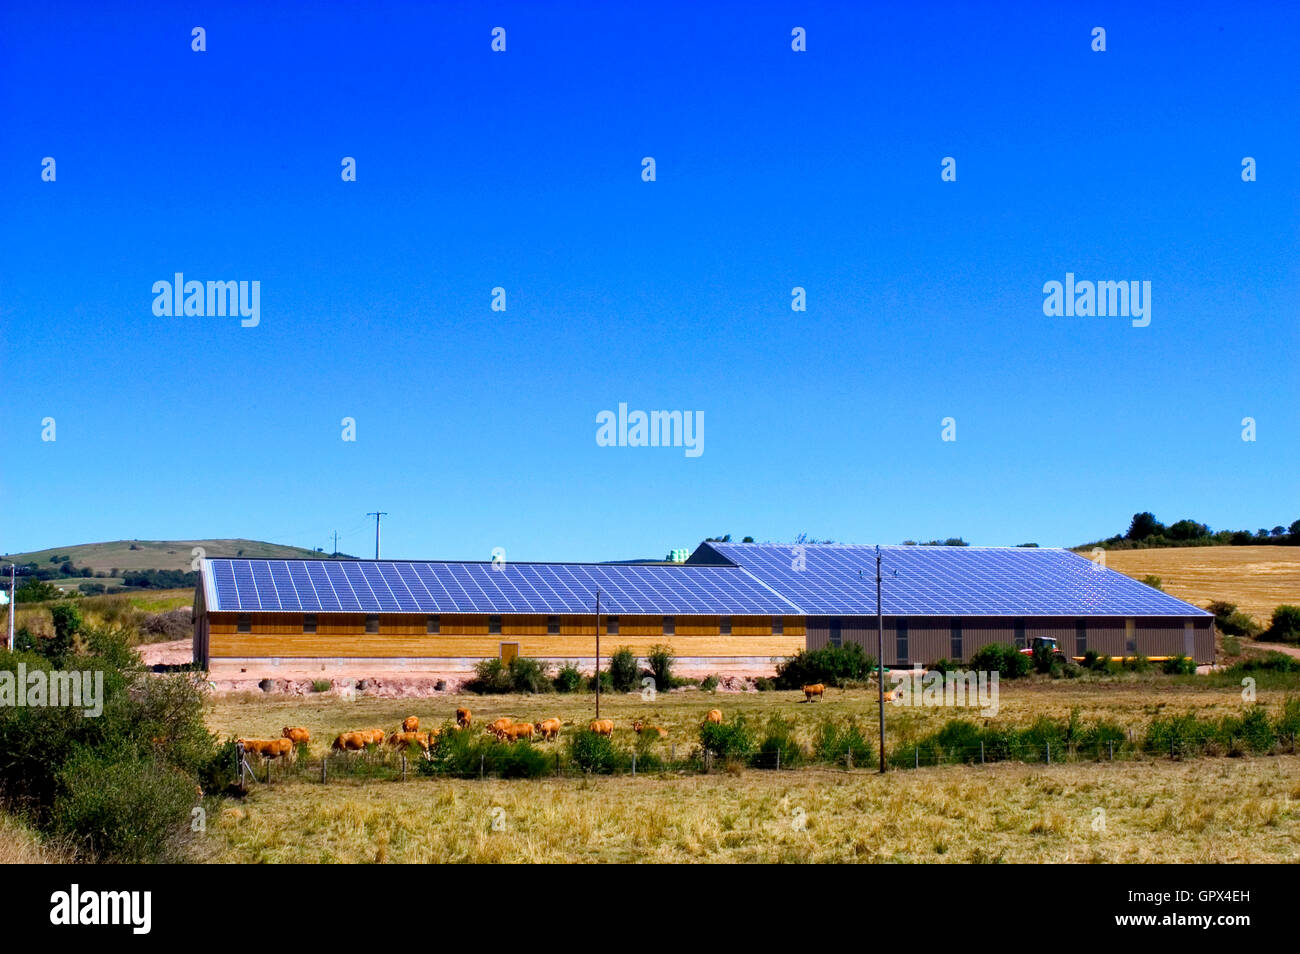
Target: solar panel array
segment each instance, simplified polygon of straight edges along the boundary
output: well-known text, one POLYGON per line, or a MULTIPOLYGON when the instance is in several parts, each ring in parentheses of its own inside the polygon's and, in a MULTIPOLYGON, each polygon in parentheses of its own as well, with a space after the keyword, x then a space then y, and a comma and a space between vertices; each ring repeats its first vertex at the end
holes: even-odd
MULTIPOLYGON (((881 548, 885 615, 946 616, 1011 616, 1060 615, 1171 616, 1210 615, 1204 611, 1070 551, 1059 549, 893 546, 881 548)), ((872 615, 876 614, 875 547, 859 545, 792 545, 705 543, 691 560, 709 559, 708 548, 747 571, 811 615, 872 615)))
POLYGON ((208 609, 219 611, 259 611, 390 613, 593 613, 596 589, 600 589, 603 614, 797 615, 798 610, 740 568, 653 565, 489 563, 299 560, 213 559, 206 561, 213 603, 208 609))

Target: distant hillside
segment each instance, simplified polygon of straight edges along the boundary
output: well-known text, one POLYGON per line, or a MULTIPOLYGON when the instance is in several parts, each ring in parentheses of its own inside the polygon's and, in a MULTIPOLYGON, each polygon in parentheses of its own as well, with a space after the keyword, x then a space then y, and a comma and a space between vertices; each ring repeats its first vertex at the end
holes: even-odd
POLYGON ((1140 580, 1149 575, 1159 576, 1163 591, 1203 608, 1213 599, 1233 603, 1266 626, 1273 611, 1280 604, 1300 602, 1300 548, 1289 546, 1220 546, 1203 547, 1159 548, 1109 551, 1105 554, 1106 566, 1140 580))
POLYGON ((193 547, 202 547, 207 557, 237 557, 284 559, 327 558, 327 554, 304 548, 243 539, 201 539, 197 540, 152 541, 141 540, 121 541, 74 545, 31 552, 5 555, 3 562, 48 564, 55 565, 70 561, 76 568, 87 567, 97 573, 117 569, 119 577, 124 570, 192 570, 193 547))

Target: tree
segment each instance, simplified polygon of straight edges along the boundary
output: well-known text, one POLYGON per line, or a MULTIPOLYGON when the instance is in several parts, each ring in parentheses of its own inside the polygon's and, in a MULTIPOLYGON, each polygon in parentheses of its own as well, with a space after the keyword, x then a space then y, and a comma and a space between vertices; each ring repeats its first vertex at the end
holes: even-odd
POLYGON ((1139 541, 1164 532, 1164 527, 1151 512, 1142 512, 1133 515, 1131 523, 1126 535, 1128 539, 1139 541))
POLYGON ((42 602, 59 599, 62 595, 62 591, 54 584, 38 579, 30 578, 17 586, 15 597, 16 602, 42 602))
POLYGON ((1169 539, 1183 541, 1197 540, 1209 536, 1210 531, 1207 525, 1188 519, 1184 519, 1177 522, 1168 527, 1165 534, 1169 539))
POLYGON ((51 608, 51 613, 55 634, 53 639, 49 641, 44 654, 58 663, 71 652, 75 636, 80 632, 83 626, 83 618, 77 606, 70 602, 59 602, 51 608))

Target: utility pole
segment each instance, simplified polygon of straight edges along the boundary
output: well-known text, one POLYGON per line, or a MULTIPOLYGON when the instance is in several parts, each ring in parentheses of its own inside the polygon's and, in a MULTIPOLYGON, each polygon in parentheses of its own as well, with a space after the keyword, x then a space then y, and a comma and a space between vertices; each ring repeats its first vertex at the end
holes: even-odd
POLYGON ((365 515, 377 517, 376 518, 375 560, 380 559, 380 520, 383 515, 388 515, 388 512, 369 512, 365 515))
POLYGON ((334 542, 332 556, 337 557, 338 551, 337 543, 338 535, 337 530, 333 534, 334 542))
POLYGON ((886 771, 885 752, 884 693, 883 686, 883 617, 881 555, 880 548, 877 544, 876 549, 877 618, 878 626, 878 652, 877 656, 879 707, 880 745, 879 771, 882 775, 886 771))
POLYGON ((7 648, 11 653, 15 647, 15 637, 14 624, 16 613, 16 606, 15 565, 11 563, 11 584, 9 590, 8 621, 7 626, 7 648))
POLYGON ((601 686, 600 673, 600 590, 596 589, 596 608, 595 623, 596 645, 595 674, 595 717, 599 720, 600 690, 601 686))

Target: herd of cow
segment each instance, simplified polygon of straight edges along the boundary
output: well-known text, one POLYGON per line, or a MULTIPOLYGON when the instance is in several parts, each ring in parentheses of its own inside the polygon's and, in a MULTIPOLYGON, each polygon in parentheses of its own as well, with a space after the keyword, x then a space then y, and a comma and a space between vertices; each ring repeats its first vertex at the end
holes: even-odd
MULTIPOLYGON (((420 732, 418 716, 408 716, 401 724, 400 728, 390 733, 378 728, 341 732, 331 742, 331 750, 340 752, 363 751, 369 746, 389 745, 400 750, 415 745, 427 753, 442 731, 439 727, 420 732)), ((532 723, 515 721, 505 716, 485 725, 483 729, 503 741, 553 741, 557 739, 564 724, 556 717, 532 723)), ((246 753, 258 755, 265 759, 294 758, 298 744, 310 744, 311 734, 306 727, 285 726, 281 738, 275 739, 240 738, 236 740, 246 753)), ((667 739, 668 731, 660 726, 650 725, 637 718, 630 727, 638 734, 667 739)), ((456 709, 452 730, 462 731, 471 729, 474 723, 471 709, 461 707, 456 709)), ((596 719, 589 722, 589 731, 611 738, 615 727, 612 719, 596 719)), ((705 723, 723 723, 722 710, 710 709, 704 719, 705 723)), ((824 687, 804 687, 815 688, 824 691, 824 687)))

